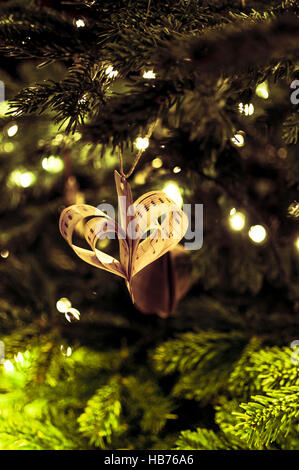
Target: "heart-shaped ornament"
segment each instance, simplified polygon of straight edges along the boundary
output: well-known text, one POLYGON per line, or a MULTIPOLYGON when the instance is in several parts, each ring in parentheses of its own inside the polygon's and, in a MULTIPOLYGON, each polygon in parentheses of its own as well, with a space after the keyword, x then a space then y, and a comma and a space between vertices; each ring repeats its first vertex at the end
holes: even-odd
POLYGON ((79 257, 89 264, 108 271, 124 278, 133 301, 132 280, 134 276, 151 263, 159 258, 176 246, 186 233, 189 221, 187 216, 163 191, 154 191, 146 193, 133 203, 131 189, 125 177, 115 171, 115 180, 118 197, 119 211, 119 221, 117 222, 98 208, 85 204, 73 205, 63 210, 60 217, 59 224, 60 232, 79 257), (119 261, 96 247, 98 241, 108 236, 113 238, 117 237, 119 242, 119 261), (93 217, 84 224, 84 237, 92 250, 85 249, 73 244, 73 234, 77 224, 89 217, 93 217))

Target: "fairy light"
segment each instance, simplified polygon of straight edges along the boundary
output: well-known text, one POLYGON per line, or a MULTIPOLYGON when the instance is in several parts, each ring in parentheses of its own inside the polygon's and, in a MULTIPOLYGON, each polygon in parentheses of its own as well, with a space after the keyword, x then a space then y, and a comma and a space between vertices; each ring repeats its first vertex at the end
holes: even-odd
POLYGON ((98 248, 102 250, 106 249, 110 244, 110 239, 108 238, 104 238, 100 240, 98 240, 97 245, 98 248))
POLYGON ((299 251, 299 237, 298 237, 295 242, 295 245, 298 251, 299 251))
POLYGON ((24 357, 22 353, 20 352, 18 352, 18 354, 14 356, 14 358, 15 362, 20 363, 22 366, 24 363, 24 357))
POLYGON ((75 21, 77 28, 84 27, 85 27, 85 21, 84 23, 83 19, 79 18, 81 19, 76 20, 76 23, 75 21))
POLYGON ((240 113, 245 115, 246 116, 251 116, 254 112, 254 105, 251 103, 247 104, 239 103, 239 109, 240 113))
POLYGON ((177 173, 181 172, 181 168, 179 166, 175 166, 173 169, 173 173, 177 174, 177 173))
POLYGON ((75 142, 79 141, 81 139, 82 135, 80 132, 76 131, 73 135, 73 138, 75 142))
POLYGON ((73 308, 69 308, 65 314, 65 319, 66 317, 67 321, 71 323, 72 321, 77 320, 79 321, 80 319, 80 313, 77 309, 73 308))
POLYGON ((237 209, 233 208, 230 212, 229 221, 229 223, 232 229, 236 231, 239 231, 243 229, 244 228, 246 219, 244 214, 241 212, 235 210, 237 209))
POLYGON ((11 137, 15 136, 18 131, 18 125, 16 124, 11 125, 7 130, 7 133, 9 137, 11 137))
POLYGON ((16 170, 11 173, 10 177, 10 181, 12 182, 16 185, 20 187, 26 188, 31 186, 32 185, 33 185, 36 180, 36 176, 33 172, 16 170))
POLYGON ((152 167, 156 169, 161 168, 163 164, 163 161, 158 157, 152 160, 152 167))
POLYGON ((4 151, 8 153, 12 152, 14 149, 15 145, 11 142, 6 142, 4 145, 4 151))
POLYGON ((54 145, 60 145, 58 144, 62 143, 63 139, 64 139, 64 135, 60 133, 58 134, 54 137, 53 141, 52 141, 54 145))
POLYGON ((58 173, 63 170, 64 166, 64 162, 63 161, 60 157, 56 157, 52 155, 52 156, 47 157, 43 158, 42 163, 42 168, 48 172, 51 173, 58 173))
POLYGON ((278 149, 277 154, 279 158, 283 159, 287 158, 287 151, 286 149, 281 147, 281 148, 278 149))
POLYGON ((137 173, 134 178, 134 183, 138 185, 142 185, 145 184, 146 180, 147 174, 145 171, 141 171, 137 173))
POLYGON ((7 372, 11 372, 14 371, 14 367, 13 363, 9 360, 5 360, 3 364, 4 367, 7 372))
POLYGON ((255 243, 261 243, 265 240, 267 233, 266 234, 266 229, 261 225, 254 225, 256 226, 251 226, 249 231, 248 234, 251 240, 255 243))
POLYGON ((106 75, 108 75, 109 78, 114 78, 118 75, 118 71, 116 69, 115 71, 112 65, 110 66, 108 66, 105 71, 106 75))
POLYGON ((72 306, 72 305, 71 301, 67 298, 63 298, 65 297, 61 298, 57 301, 56 306, 57 310, 62 313, 66 313, 72 306))
POLYGON ((10 108, 8 100, 0 102, 0 117, 5 117, 6 113, 11 110, 10 109, 10 108))
POLYGON ((141 138, 143 137, 138 137, 135 141, 135 145, 138 150, 145 150, 149 145, 149 139, 147 137, 141 138))
POLYGON ((243 134, 239 133, 236 133, 231 139, 232 142, 238 147, 243 147, 245 143, 245 140, 243 134))
POLYGON ((7 249, 5 249, 0 252, 0 256, 5 259, 8 258, 8 257, 10 253, 7 249))
POLYGON ((180 207, 182 207, 183 201, 180 190, 179 186, 176 183, 170 182, 163 188, 163 192, 171 199, 180 207))
POLYGON ((156 78, 156 74, 152 71, 154 70, 147 70, 149 71, 145 71, 143 74, 143 78, 148 79, 154 79, 156 78))
POLYGON ((72 353, 72 349, 69 345, 69 348, 68 346, 65 353, 64 350, 65 349, 63 345, 61 345, 60 348, 63 355, 67 357, 70 357, 72 353))
POLYGON ((268 85, 267 81, 265 81, 263 82, 257 86, 255 91, 257 96, 263 99, 268 99, 269 97, 269 92, 268 85))

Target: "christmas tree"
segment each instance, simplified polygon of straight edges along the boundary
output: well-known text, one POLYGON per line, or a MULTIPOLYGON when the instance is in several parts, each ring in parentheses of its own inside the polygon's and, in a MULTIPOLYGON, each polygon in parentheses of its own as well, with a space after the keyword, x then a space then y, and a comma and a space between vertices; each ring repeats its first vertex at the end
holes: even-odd
MULTIPOLYGON (((299 159, 299 6, 297 0, 126 0, 14 1, 0 2, 0 39, 2 100, 0 107, 1 222, 0 226, 0 450, 143 449, 207 450, 266 449, 299 450, 299 409, 299 316, 299 159), (144 267, 132 287, 122 277, 82 261, 65 241, 59 230, 59 220, 65 208, 119 204, 114 178, 115 169, 130 186, 134 200, 151 191, 164 192, 181 212, 182 203, 191 205, 190 227, 202 227, 202 242, 194 249, 183 240, 144 267), (203 225, 196 223, 195 205, 203 208, 203 225)), ((93 248, 118 259, 120 240, 98 236, 93 248)), ((87 249, 83 231, 92 224, 90 216, 74 226, 73 245, 87 249)), ((138 263, 122 255, 121 274, 138 263)))

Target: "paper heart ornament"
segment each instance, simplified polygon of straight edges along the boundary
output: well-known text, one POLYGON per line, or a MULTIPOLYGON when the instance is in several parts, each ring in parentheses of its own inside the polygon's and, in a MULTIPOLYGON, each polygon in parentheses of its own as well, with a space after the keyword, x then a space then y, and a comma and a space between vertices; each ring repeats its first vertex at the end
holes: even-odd
POLYGON ((119 221, 117 222, 99 209, 85 204, 73 205, 63 210, 60 217, 59 224, 60 232, 79 257, 89 264, 108 271, 124 278, 133 301, 132 282, 133 277, 148 265, 176 246, 186 233, 188 226, 188 217, 164 192, 160 191, 149 192, 142 196, 133 204, 130 186, 124 177, 115 170, 115 180, 118 197, 119 209, 119 221), (110 238, 117 236, 119 243, 119 261, 96 247, 98 240, 105 238, 109 234, 110 238), (74 245, 72 240, 74 231, 78 223, 82 222, 89 217, 84 226, 84 236, 91 249, 90 250, 74 245))

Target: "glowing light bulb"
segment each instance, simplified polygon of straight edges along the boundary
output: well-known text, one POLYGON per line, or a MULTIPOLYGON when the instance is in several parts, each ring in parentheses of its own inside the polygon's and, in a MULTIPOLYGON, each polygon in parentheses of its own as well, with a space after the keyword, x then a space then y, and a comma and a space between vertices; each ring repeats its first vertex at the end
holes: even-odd
POLYGON ((138 185, 141 185, 145 184, 146 180, 146 176, 147 176, 146 172, 142 171, 141 171, 137 173, 134 178, 134 183, 138 185))
POLYGON ((5 259, 8 258, 9 254, 10 254, 8 250, 6 249, 5 249, 0 252, 0 256, 5 259))
POLYGON ((78 104, 82 104, 86 103, 87 99, 87 94, 85 94, 79 99, 78 100, 78 104))
POLYGON ((295 242, 295 245, 298 250, 299 250, 299 237, 298 237, 295 242))
POLYGON ((9 360, 5 360, 3 364, 5 369, 7 372, 11 372, 14 371, 14 367, 13 363, 9 360))
POLYGON ((72 349, 71 347, 67 347, 66 351, 65 353, 65 348, 62 344, 60 348, 61 350, 61 352, 64 356, 69 357, 70 357, 72 353, 72 349))
POLYGON ((183 203, 183 201, 180 190, 177 184, 172 182, 170 182, 163 188, 163 192, 167 194, 168 197, 174 201, 177 206, 182 207, 183 203))
POLYGON ((64 162, 63 161, 60 157, 56 157, 52 155, 53 156, 43 158, 42 163, 42 168, 48 172, 51 173, 58 173, 63 170, 64 166, 64 162))
POLYGON ((5 117, 5 115, 10 109, 9 103, 7 99, 6 101, 4 101, 0 102, 0 115, 1 117, 5 117))
POLYGON ((173 168, 173 173, 176 173, 174 174, 181 172, 181 168, 178 166, 177 166, 173 168))
POLYGON ((13 137, 18 131, 18 125, 16 124, 11 125, 7 130, 7 133, 9 137, 13 137))
POLYGON ((76 24, 77 28, 84 27, 85 27, 85 21, 84 23, 83 19, 78 19, 77 21, 76 19, 76 24))
POLYGON ((4 144, 4 151, 8 153, 12 152, 14 149, 15 145, 11 142, 8 142, 4 144))
POLYGON ((284 148, 279 148, 277 152, 278 157, 282 159, 288 158, 287 157, 287 150, 284 148))
POLYGON ((114 78, 118 75, 118 71, 116 69, 115 71, 112 65, 110 66, 108 66, 105 71, 106 75, 108 75, 109 78, 114 78))
POLYGON ((255 91, 257 96, 264 99, 268 99, 269 98, 269 94, 268 85, 267 81, 265 81, 263 82, 257 86, 255 91))
POLYGON ((162 160, 158 157, 153 160, 152 161, 152 167, 156 169, 161 168, 163 164, 162 160))
POLYGON ((138 150, 145 150, 149 145, 149 139, 147 137, 143 138, 142 137, 138 137, 135 141, 135 145, 138 150))
POLYGON ((108 238, 104 238, 98 241, 98 243, 99 249, 103 250, 107 248, 108 247, 110 243, 110 239, 108 238))
POLYGON ((24 188, 26 188, 32 185, 35 180, 35 177, 33 173, 29 172, 24 172, 20 177, 20 185, 24 188))
POLYGON ((20 352, 18 352, 18 354, 14 356, 14 358, 16 362, 21 364, 22 366, 24 363, 24 358, 22 353, 20 352))
POLYGON ((10 177, 10 181, 20 187, 26 188, 32 185, 36 180, 36 176, 34 173, 27 171, 22 171, 16 170, 11 173, 10 177))
POLYGON ((63 141, 64 137, 64 135, 62 134, 58 134, 54 137, 53 141, 53 144, 58 145, 63 141))
POLYGON ((256 243, 261 243, 265 240, 267 233, 266 234, 266 229, 261 225, 254 225, 256 226, 251 226, 249 231, 248 234, 251 240, 256 243))
POLYGON ((150 71, 145 71, 143 74, 143 78, 148 79, 154 79, 156 78, 156 74, 152 71, 154 70, 148 70, 150 71))
POLYGON ((239 103, 239 109, 240 113, 246 115, 244 116, 249 116, 253 114, 254 112, 254 105, 252 103, 248 104, 239 103))
POLYGON ((244 146, 245 140, 243 134, 239 133, 236 133, 231 139, 231 140, 237 147, 241 147, 244 146))
POLYGON ((240 231, 241 230, 244 228, 246 219, 244 214, 240 212, 236 211, 236 210, 234 207, 230 212, 229 222, 232 229, 236 231, 240 231))
POLYGON ((72 304, 68 298, 61 298, 57 301, 56 306, 57 310, 62 313, 66 313, 72 306, 72 304))
POLYGON ((65 319, 66 317, 67 321, 71 323, 72 322, 76 320, 79 321, 80 319, 80 313, 77 309, 73 308, 69 308, 65 314, 65 319))
POLYGON ((77 131, 73 134, 73 138, 76 142, 80 140, 82 136, 83 135, 79 132, 77 131))

